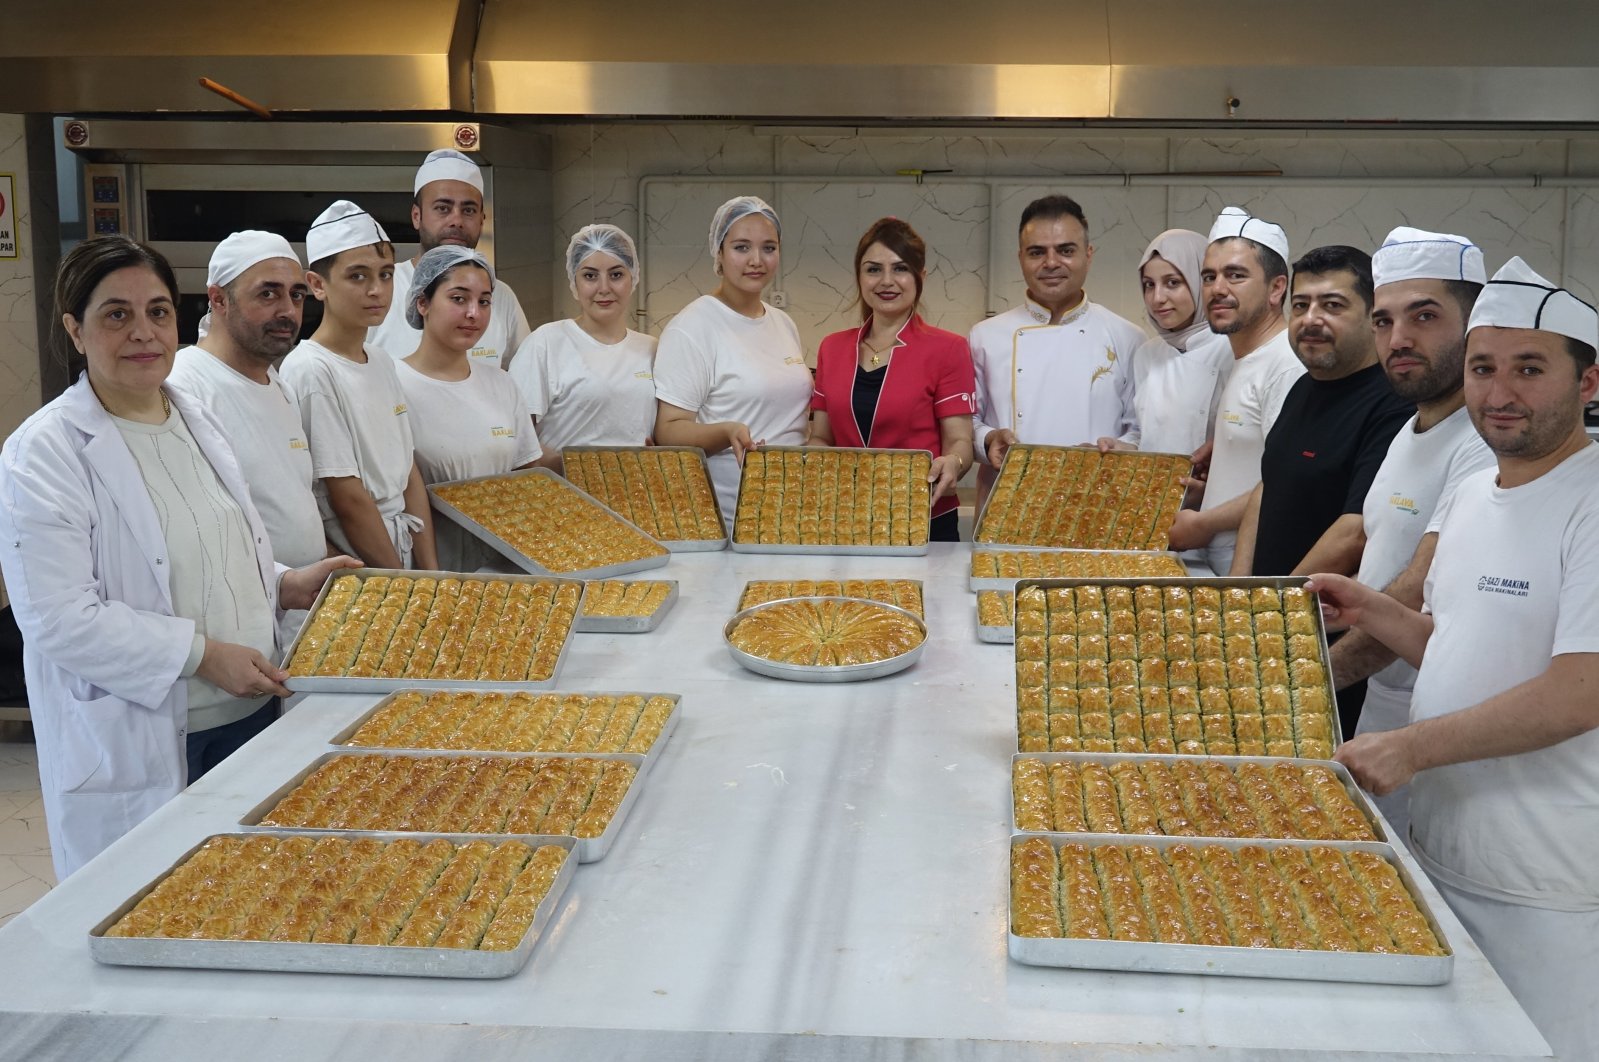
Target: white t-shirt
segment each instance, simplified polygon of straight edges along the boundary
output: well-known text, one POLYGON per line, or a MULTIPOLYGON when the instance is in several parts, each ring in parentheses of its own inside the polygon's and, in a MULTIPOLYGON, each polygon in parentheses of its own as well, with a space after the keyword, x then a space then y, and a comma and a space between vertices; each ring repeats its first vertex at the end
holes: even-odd
MULTIPOLYGON (((765 315, 755 320, 742 316, 713 295, 705 295, 691 303, 670 322, 660 338, 654 370, 656 396, 662 401, 697 414, 698 423, 740 422, 747 426, 751 439, 775 446, 803 445, 813 385, 796 326, 785 312, 764 304, 765 315)), ((730 449, 709 457, 709 473, 723 514, 735 512, 740 470, 730 449)))
MULTIPOLYGON (((1214 444, 1201 511, 1213 509, 1253 490, 1261 479, 1261 464, 1266 436, 1275 422, 1291 386, 1306 371, 1291 348, 1286 330, 1235 362, 1220 396, 1214 432, 1214 444)), ((1217 534, 1211 544, 1213 548, 1232 546, 1236 541, 1235 529, 1217 534)))
MULTIPOLYGON (((1416 722, 1467 709, 1545 672, 1556 655, 1599 652, 1599 445, 1592 443, 1538 479, 1511 489, 1498 488, 1494 468, 1471 475, 1445 500, 1438 546, 1424 590, 1435 623, 1414 688, 1410 717, 1416 722)), ((1540 750, 1420 771, 1410 785, 1414 852, 1433 875, 1462 890, 1508 902, 1560 910, 1599 910, 1599 729, 1540 750)))
POLYGON ((395 363, 413 431, 416 461, 424 482, 430 484, 504 473, 537 460, 542 452, 527 409, 514 383, 504 371, 479 359, 469 361, 470 374, 462 381, 445 381, 426 376, 403 361, 395 363))
POLYGON ((540 441, 553 452, 572 445, 640 446, 652 434, 657 412, 653 367, 657 342, 653 337, 629 330, 620 342, 608 346, 589 335, 572 319, 546 323, 533 332, 518 350, 509 370, 538 426, 540 441))
POLYGON ((269 698, 238 699, 193 673, 200 663, 206 638, 250 646, 271 660, 275 650, 274 614, 263 585, 252 533, 243 509, 221 481, 175 408, 164 424, 157 425, 112 418, 137 463, 161 526, 171 563, 168 578, 174 614, 195 621, 195 642, 185 669, 189 731, 201 731, 241 720, 257 710, 269 698))
POLYGON ((297 569, 326 557, 327 542, 315 496, 311 456, 302 422, 299 403, 284 384, 275 368, 268 368, 269 383, 263 384, 241 374, 198 346, 178 350, 168 384, 197 399, 220 423, 234 452, 271 541, 274 558, 280 563, 297 569))
POLYGON ((1131 357, 1137 425, 1123 438, 1146 452, 1191 454, 1213 435, 1222 390, 1232 371, 1235 360, 1226 337, 1204 332, 1192 340, 1187 350, 1181 352, 1160 337, 1144 340, 1131 357))
MULTIPOLYGON (((516 295, 508 285, 496 280, 493 290, 489 322, 477 345, 468 352, 470 358, 483 361, 502 368, 529 334, 529 325, 516 295)), ((382 323, 369 329, 366 341, 369 346, 383 349, 396 360, 405 358, 416 352, 421 342, 421 331, 411 327, 406 319, 406 297, 415 273, 415 264, 408 259, 395 264, 394 295, 387 316, 382 323)))
MULTIPOLYGON (((1415 416, 1398 431, 1367 493, 1362 513, 1366 541, 1357 578, 1361 583, 1381 590, 1410 563, 1421 539, 1440 512, 1440 505, 1468 475, 1494 465, 1494 458, 1462 407, 1424 433, 1417 433, 1415 416)), ((1371 677, 1373 681, 1397 690, 1409 690, 1414 684, 1416 670, 1401 659, 1371 677)))
POLYGON ((323 479, 358 476, 372 497, 402 558, 409 557, 412 524, 404 510, 404 494, 413 464, 414 441, 405 398, 392 360, 375 347, 366 346, 367 362, 357 363, 341 356, 312 340, 304 340, 286 356, 281 368, 282 377, 297 398, 311 452, 315 491, 328 537, 341 551, 355 554, 328 499, 323 479))

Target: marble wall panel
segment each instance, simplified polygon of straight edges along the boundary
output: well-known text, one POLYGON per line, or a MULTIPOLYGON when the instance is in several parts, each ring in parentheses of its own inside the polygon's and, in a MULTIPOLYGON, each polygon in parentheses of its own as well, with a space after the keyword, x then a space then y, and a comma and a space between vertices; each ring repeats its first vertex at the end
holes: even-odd
POLYGON ((24 137, 24 122, 21 116, 0 114, 0 173, 12 174, 15 200, 13 207, 20 258, 0 260, 0 440, 6 437, 40 406, 39 357, 35 313, 33 303, 34 281, 31 257, 32 237, 28 199, 28 168, 24 137))

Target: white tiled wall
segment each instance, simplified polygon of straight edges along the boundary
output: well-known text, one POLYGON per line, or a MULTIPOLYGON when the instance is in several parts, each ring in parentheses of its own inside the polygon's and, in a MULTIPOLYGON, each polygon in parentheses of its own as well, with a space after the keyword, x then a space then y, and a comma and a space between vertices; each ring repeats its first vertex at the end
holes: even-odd
MULTIPOLYGON (((1492 270, 1513 253, 1587 297, 1599 290, 1599 190, 1512 186, 1530 176, 1599 173, 1599 144, 1581 140, 1359 137, 1283 134, 1217 138, 774 134, 745 125, 708 123, 554 126, 555 255, 579 225, 610 220, 642 239, 648 329, 656 334, 679 308, 714 286, 705 234, 715 206, 735 193, 757 194, 773 202, 784 222, 783 264, 778 284, 811 352, 824 334, 852 323, 851 261, 856 238, 872 220, 888 214, 908 219, 930 244, 926 314, 933 323, 963 332, 984 315, 1013 305, 1022 295, 1013 237, 1021 208, 1038 195, 1064 191, 1083 203, 1096 249, 1089 290, 1092 297, 1143 325, 1134 269, 1148 241, 1168 226, 1205 230, 1222 205, 1239 204, 1285 225, 1296 252, 1326 243, 1350 243, 1370 250, 1398 224, 1462 233, 1482 244, 1492 270), (1123 174, 1236 172, 1279 169, 1289 177, 1335 178, 1346 183, 1292 183, 1264 177, 1167 186, 1116 181, 1123 174), (952 169, 954 174, 919 185, 895 174, 899 169, 952 169), (1361 184, 1371 178, 1402 178, 1422 183, 1402 187, 1361 184)), ((558 312, 571 307, 562 276, 553 291, 558 312)))

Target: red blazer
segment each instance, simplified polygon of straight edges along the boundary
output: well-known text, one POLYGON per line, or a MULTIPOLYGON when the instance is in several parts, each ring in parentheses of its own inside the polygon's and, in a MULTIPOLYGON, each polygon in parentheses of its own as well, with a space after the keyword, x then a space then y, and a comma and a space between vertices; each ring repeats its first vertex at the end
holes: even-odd
MULTIPOLYGON (((941 455, 940 418, 975 413, 975 370, 966 338, 928 325, 914 314, 901 330, 885 376, 870 431, 872 447, 931 450, 935 457, 941 455)), ((870 320, 860 327, 833 333, 823 339, 819 348, 811 409, 827 413, 836 446, 864 447, 864 434, 854 415, 852 396, 861 338, 870 326, 870 320)), ((959 505, 952 493, 938 500, 932 513, 937 516, 959 505)))

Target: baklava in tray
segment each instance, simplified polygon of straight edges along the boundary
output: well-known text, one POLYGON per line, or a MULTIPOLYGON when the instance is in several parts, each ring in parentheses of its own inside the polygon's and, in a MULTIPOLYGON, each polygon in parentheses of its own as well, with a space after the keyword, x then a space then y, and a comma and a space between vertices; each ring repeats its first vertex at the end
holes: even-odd
POLYGON ((1337 720, 1325 655, 1325 638, 1317 602, 1292 579, 1247 579, 1021 583, 1017 590, 1015 655, 1019 751, 1164 753, 1329 758, 1337 741, 1337 720))
POLYGON ((974 537, 975 542, 1111 550, 1166 550, 1169 530, 1181 505, 1184 489, 1180 480, 1192 472, 1189 456, 1116 450, 1101 454, 1096 448, 1056 447, 1015 444, 1008 449, 996 482, 984 506, 974 537))
POLYGON ((1113 833, 1214 837, 1241 837, 1363 841, 1379 840, 1373 823, 1333 765, 1282 760, 1248 760, 1201 757, 1180 758, 1091 756, 1084 754, 1063 754, 1038 758, 1019 756, 1014 759, 1012 785, 1014 828, 1021 832, 1113 833))
POLYGON ((678 702, 676 696, 635 694, 459 692, 423 692, 407 690, 388 697, 334 743, 363 748, 502 752, 650 754, 674 720, 678 702))
POLYGON ((979 641, 1010 644, 1015 641, 1014 618, 1014 595, 1011 591, 981 590, 977 592, 976 608, 979 641))
POLYGON ((1188 571, 1175 553, 1147 551, 1049 550, 1040 549, 1020 550, 979 549, 972 553, 970 565, 970 587, 975 591, 1012 589, 1015 581, 1024 578, 1095 578, 1184 577, 1188 571))
POLYGON ((922 585, 919 580, 893 579, 851 579, 847 580, 763 580, 747 582, 738 605, 739 611, 770 601, 795 597, 844 597, 876 601, 897 606, 920 617, 924 617, 922 585))
POLYGON ((486 681, 525 685, 551 684, 576 617, 582 593, 582 583, 525 576, 485 577, 362 569, 335 577, 325 589, 286 656, 290 687, 302 691, 391 690, 401 685, 430 686, 486 681))
POLYGON ((657 627, 677 599, 678 583, 668 580, 630 581, 613 580, 588 581, 585 591, 582 611, 577 624, 577 631, 596 633, 645 633, 657 627))
POLYGON ((878 602, 836 598, 783 600, 758 609, 737 622, 728 636, 731 644, 748 655, 781 664, 827 667, 874 663, 902 655, 922 645, 926 631, 902 611, 878 602))
POLYGON ((684 447, 570 447, 563 450, 565 478, 674 551, 724 549, 727 536, 708 477, 703 450, 684 447))
POLYGON ((887 555, 919 555, 927 552, 930 510, 929 473, 932 455, 927 451, 832 448, 770 447, 748 452, 743 463, 733 537, 733 549, 749 552, 873 553, 887 555))
POLYGON ((660 566, 671 558, 666 547, 549 469, 533 468, 505 474, 429 486, 436 508, 534 575, 586 575, 597 578, 660 566))

